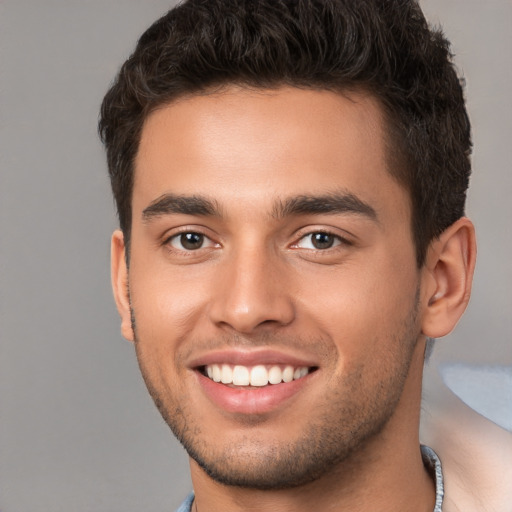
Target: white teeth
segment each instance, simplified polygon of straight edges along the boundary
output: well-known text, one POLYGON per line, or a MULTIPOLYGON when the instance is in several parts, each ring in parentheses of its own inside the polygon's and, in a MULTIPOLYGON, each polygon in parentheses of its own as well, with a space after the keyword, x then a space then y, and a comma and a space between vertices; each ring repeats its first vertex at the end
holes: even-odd
POLYGON ((233 382, 233 372, 232 368, 228 365, 227 364, 223 364, 221 368, 221 378, 220 382, 224 384, 228 384, 233 382))
POLYGON ((268 385, 268 372, 264 365, 259 365, 252 368, 250 372, 250 386, 257 386, 259 387, 268 385))
POLYGON ((212 377, 215 382, 220 382, 221 380, 221 370, 219 366, 217 365, 213 365, 213 375, 212 377))
POLYGON ((309 367, 295 367, 289 366, 281 367, 276 365, 268 367, 264 365, 257 365, 253 367, 248 367, 240 365, 233 366, 228 364, 214 364, 205 366, 206 374, 211 380, 225 384, 232 384, 236 386, 245 386, 262 387, 270 384, 274 385, 282 382, 287 383, 305 377, 309 372, 309 367))
POLYGON ((287 383, 293 381, 294 371, 293 367, 289 366, 286 366, 283 372, 283 382, 287 383))
POLYGON ((232 383, 237 386, 248 386, 250 383, 249 372, 248 368, 238 365, 233 368, 233 374, 232 383))
POLYGON ((271 384, 278 384, 282 382, 282 372, 281 368, 277 366, 272 366, 274 367, 271 367, 268 373, 268 382, 271 384))

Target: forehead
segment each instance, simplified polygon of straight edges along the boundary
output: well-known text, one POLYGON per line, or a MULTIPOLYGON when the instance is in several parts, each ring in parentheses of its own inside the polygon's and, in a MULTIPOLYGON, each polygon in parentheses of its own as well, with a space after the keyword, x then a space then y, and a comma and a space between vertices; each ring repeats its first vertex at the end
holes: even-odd
POLYGON ((396 201, 398 193, 403 207, 408 210, 408 196, 389 173, 386 155, 385 126, 380 105, 371 95, 361 93, 341 94, 328 91, 308 90, 286 87, 274 90, 255 90, 231 87, 218 92, 185 97, 154 111, 145 121, 135 165, 134 196, 134 214, 163 193, 207 195, 226 205, 236 202, 261 208, 266 200, 301 194, 323 194, 342 189, 375 203, 377 209, 387 200, 396 201))

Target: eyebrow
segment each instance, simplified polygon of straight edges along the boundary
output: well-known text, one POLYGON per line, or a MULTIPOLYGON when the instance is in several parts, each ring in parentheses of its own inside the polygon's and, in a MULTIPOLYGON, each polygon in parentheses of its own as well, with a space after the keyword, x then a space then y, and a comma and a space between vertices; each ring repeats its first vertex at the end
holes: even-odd
MULTIPOLYGON (((351 193, 345 192, 339 192, 315 196, 311 195, 300 195, 276 201, 271 212, 273 218, 280 219, 288 216, 301 215, 342 214, 346 213, 364 216, 377 222, 377 214, 374 208, 351 193)), ((147 222, 156 217, 174 214, 180 214, 196 216, 211 216, 222 217, 221 211, 217 202, 204 196, 196 195, 178 195, 169 193, 161 196, 152 202, 142 213, 143 221, 147 222)))
POLYGON ((377 221, 378 217, 375 209, 367 203, 360 199, 352 193, 344 192, 338 192, 318 196, 302 195, 289 198, 284 201, 280 200, 275 204, 271 215, 276 218, 281 218, 293 215, 301 215, 310 214, 314 215, 325 214, 355 214, 367 217, 372 220, 377 221))
POLYGON ((153 218, 171 214, 179 214, 199 216, 221 216, 220 210, 216 202, 205 197, 194 195, 190 196, 171 194, 164 194, 152 202, 148 207, 143 210, 142 215, 143 221, 149 221, 153 218))

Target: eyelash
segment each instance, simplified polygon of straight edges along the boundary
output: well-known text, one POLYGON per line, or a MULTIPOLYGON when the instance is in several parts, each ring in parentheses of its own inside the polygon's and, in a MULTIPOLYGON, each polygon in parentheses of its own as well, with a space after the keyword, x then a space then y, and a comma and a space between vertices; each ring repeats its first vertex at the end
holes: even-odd
POLYGON ((196 249, 177 248, 172 245, 173 240, 178 240, 182 237, 186 235, 196 235, 202 237, 203 241, 209 241, 210 243, 208 248, 213 247, 217 244, 209 237, 205 234, 197 230, 184 229, 176 233, 174 233, 163 241, 163 245, 167 247, 168 250, 172 252, 187 253, 194 253, 202 249, 207 248, 202 245, 196 249))
MULTIPOLYGON (((209 249, 220 245, 205 234, 198 230, 184 229, 179 232, 174 233, 163 241, 163 245, 171 252, 190 255, 204 249, 209 249), (183 247, 183 240, 181 243, 181 248, 172 246, 172 241, 177 240, 186 235, 195 235, 202 238, 201 247, 194 249, 183 247), (209 242, 207 247, 203 246, 205 241, 209 242)), ((304 249, 312 252, 323 253, 333 250, 340 246, 350 246, 354 244, 346 238, 327 230, 318 229, 301 234, 297 241, 290 246, 293 248, 301 248, 299 244, 303 241, 316 235, 320 235, 332 237, 332 242, 330 246, 323 248, 314 247, 314 242, 310 242, 313 247, 301 247, 304 249)))
MULTIPOLYGON (((299 244, 303 241, 316 235, 321 235, 328 236, 333 238, 333 244, 328 247, 322 248, 315 247, 309 248, 303 248, 312 252, 324 253, 331 250, 336 250, 337 247, 342 246, 350 246, 354 244, 351 241, 344 237, 327 230, 320 229, 316 230, 310 231, 301 235, 297 242, 295 242, 291 247, 299 247, 299 244)), ((315 245, 312 241, 310 245, 315 245)))

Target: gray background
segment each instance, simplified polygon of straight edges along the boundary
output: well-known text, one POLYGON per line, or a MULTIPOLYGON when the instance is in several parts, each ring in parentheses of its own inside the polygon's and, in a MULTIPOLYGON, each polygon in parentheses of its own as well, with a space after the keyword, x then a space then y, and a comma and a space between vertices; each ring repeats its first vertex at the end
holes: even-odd
MULTIPOLYGON (((171 511, 190 489, 187 460, 150 401, 137 369, 132 346, 121 338, 109 282, 109 236, 116 224, 102 150, 96 136, 97 111, 102 97, 117 68, 128 55, 141 32, 173 3, 161 0, 0 0, 0 363, 0 508, 2 512, 171 511)), ((512 90, 512 3, 508 0, 423 0, 424 9, 431 20, 442 23, 453 45, 458 65, 467 79, 468 106, 474 127, 474 170, 468 210, 478 229, 479 259, 471 306, 455 332, 436 344, 434 364, 458 362, 483 365, 512 365, 512 267, 509 260, 512 252, 512 173, 512 106, 509 98, 512 90)))

